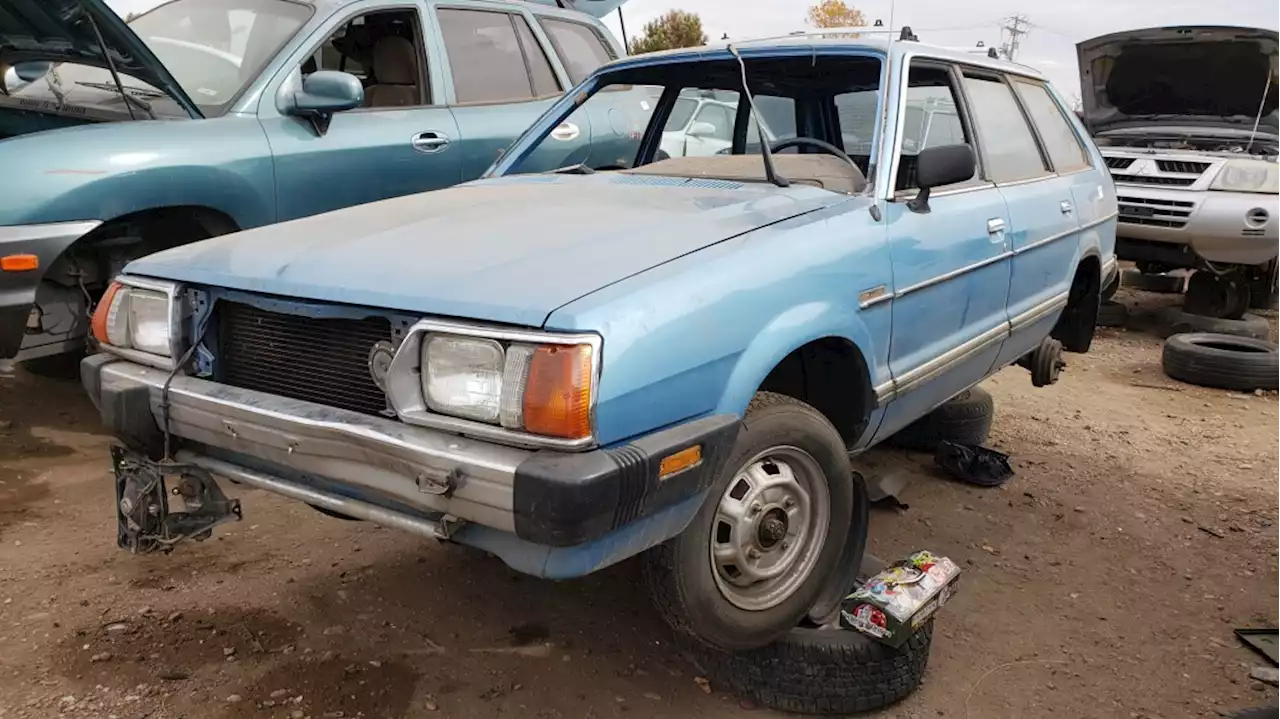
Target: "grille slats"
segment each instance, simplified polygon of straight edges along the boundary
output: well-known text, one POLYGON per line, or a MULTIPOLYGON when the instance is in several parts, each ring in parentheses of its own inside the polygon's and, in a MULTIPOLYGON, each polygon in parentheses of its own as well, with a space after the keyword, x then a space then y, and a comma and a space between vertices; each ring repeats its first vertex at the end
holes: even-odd
POLYGON ((373 415, 381 414, 386 408, 385 395, 373 381, 368 368, 369 351, 377 341, 392 339, 390 323, 384 318, 346 319, 314 318, 267 311, 245 304, 224 301, 217 304, 219 351, 217 370, 220 381, 230 385, 373 415))
POLYGON ((1189 186, 1195 183, 1197 178, 1189 177, 1176 177, 1122 174, 1112 173, 1113 180, 1117 182, 1126 182, 1138 184, 1142 184, 1176 186, 1189 186))
POLYGON ((1157 160, 1157 166, 1161 172, 1165 172, 1189 174, 1199 175, 1204 173, 1210 167, 1210 163, 1204 163, 1191 161, 1171 160, 1157 160))
POLYGON ((1185 227, 1194 208, 1194 202, 1118 196, 1119 221, 1123 223, 1176 229, 1185 227))
POLYGON ((1115 169, 1124 169, 1130 166, 1135 160, 1131 158, 1115 157, 1105 157, 1104 159, 1108 168, 1115 169))

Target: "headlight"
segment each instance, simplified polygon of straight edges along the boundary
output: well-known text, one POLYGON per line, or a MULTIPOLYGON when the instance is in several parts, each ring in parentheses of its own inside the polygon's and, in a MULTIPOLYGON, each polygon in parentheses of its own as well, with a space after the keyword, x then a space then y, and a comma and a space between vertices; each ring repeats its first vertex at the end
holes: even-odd
POLYGON ((1210 189, 1226 191, 1277 194, 1280 190, 1280 166, 1273 162, 1249 159, 1232 159, 1223 164, 1211 185, 1210 189))
POLYGON ((173 298, 170 293, 159 289, 142 288, 114 281, 103 295, 92 320, 92 332, 99 342, 111 348, 139 351, 169 359, 172 353, 173 298))
POLYGON ((496 425, 508 430, 571 440, 582 440, 592 436, 591 402, 595 378, 596 348, 591 344, 539 344, 430 332, 423 337, 421 348, 421 390, 427 408, 434 413, 496 425))

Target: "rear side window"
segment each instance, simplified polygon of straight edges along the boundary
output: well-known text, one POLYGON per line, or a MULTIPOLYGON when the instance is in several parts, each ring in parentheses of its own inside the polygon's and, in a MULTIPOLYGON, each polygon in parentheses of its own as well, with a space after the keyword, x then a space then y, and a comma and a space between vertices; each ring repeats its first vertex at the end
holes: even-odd
POLYGON ((516 27, 531 77, 532 89, 535 96, 542 97, 559 93, 561 89, 541 44, 536 40, 528 23, 524 17, 512 15, 512 20, 516 27))
POLYGON ((1014 85, 1038 130, 1055 170, 1059 172, 1069 172, 1086 168, 1089 164, 1087 157, 1078 137, 1066 119, 1061 109, 1043 85, 1015 79, 1014 85))
POLYGON ((614 59, 614 54, 596 30, 581 23, 545 18, 540 18, 540 22, 549 37, 571 80, 575 85, 581 82, 597 68, 614 59))
POLYGON ((441 9, 438 14, 454 85, 456 101, 460 103, 489 102, 519 102, 547 94, 550 71, 545 57, 536 43, 526 50, 519 36, 517 21, 524 21, 507 13, 475 10, 441 9))
POLYGON ((975 125, 987 178, 994 182, 1009 182, 1047 175, 1048 171, 1035 138, 1009 86, 1001 79, 970 75, 965 73, 964 83, 975 125))

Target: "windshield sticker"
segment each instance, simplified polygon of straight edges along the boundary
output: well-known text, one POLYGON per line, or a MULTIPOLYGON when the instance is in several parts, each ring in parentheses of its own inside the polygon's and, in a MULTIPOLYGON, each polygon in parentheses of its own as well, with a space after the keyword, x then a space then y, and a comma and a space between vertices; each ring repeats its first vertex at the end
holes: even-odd
POLYGON ((0 106, 14 107, 18 109, 74 118, 110 121, 118 121, 130 119, 126 113, 108 111, 67 104, 61 104, 54 100, 48 100, 16 97, 0 95, 0 106))
POLYGON ((196 92, 203 95, 210 97, 217 97, 219 93, 217 90, 206 88, 200 87, 202 88, 197 88, 196 92))

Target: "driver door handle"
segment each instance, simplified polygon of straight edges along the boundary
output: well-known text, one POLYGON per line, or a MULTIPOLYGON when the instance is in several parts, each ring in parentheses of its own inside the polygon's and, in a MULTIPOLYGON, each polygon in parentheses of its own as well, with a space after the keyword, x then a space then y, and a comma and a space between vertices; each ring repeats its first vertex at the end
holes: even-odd
POLYGON ((435 153, 447 148, 450 142, 449 137, 442 133, 427 131, 415 135, 411 140, 411 145, 414 150, 424 153, 435 153))

